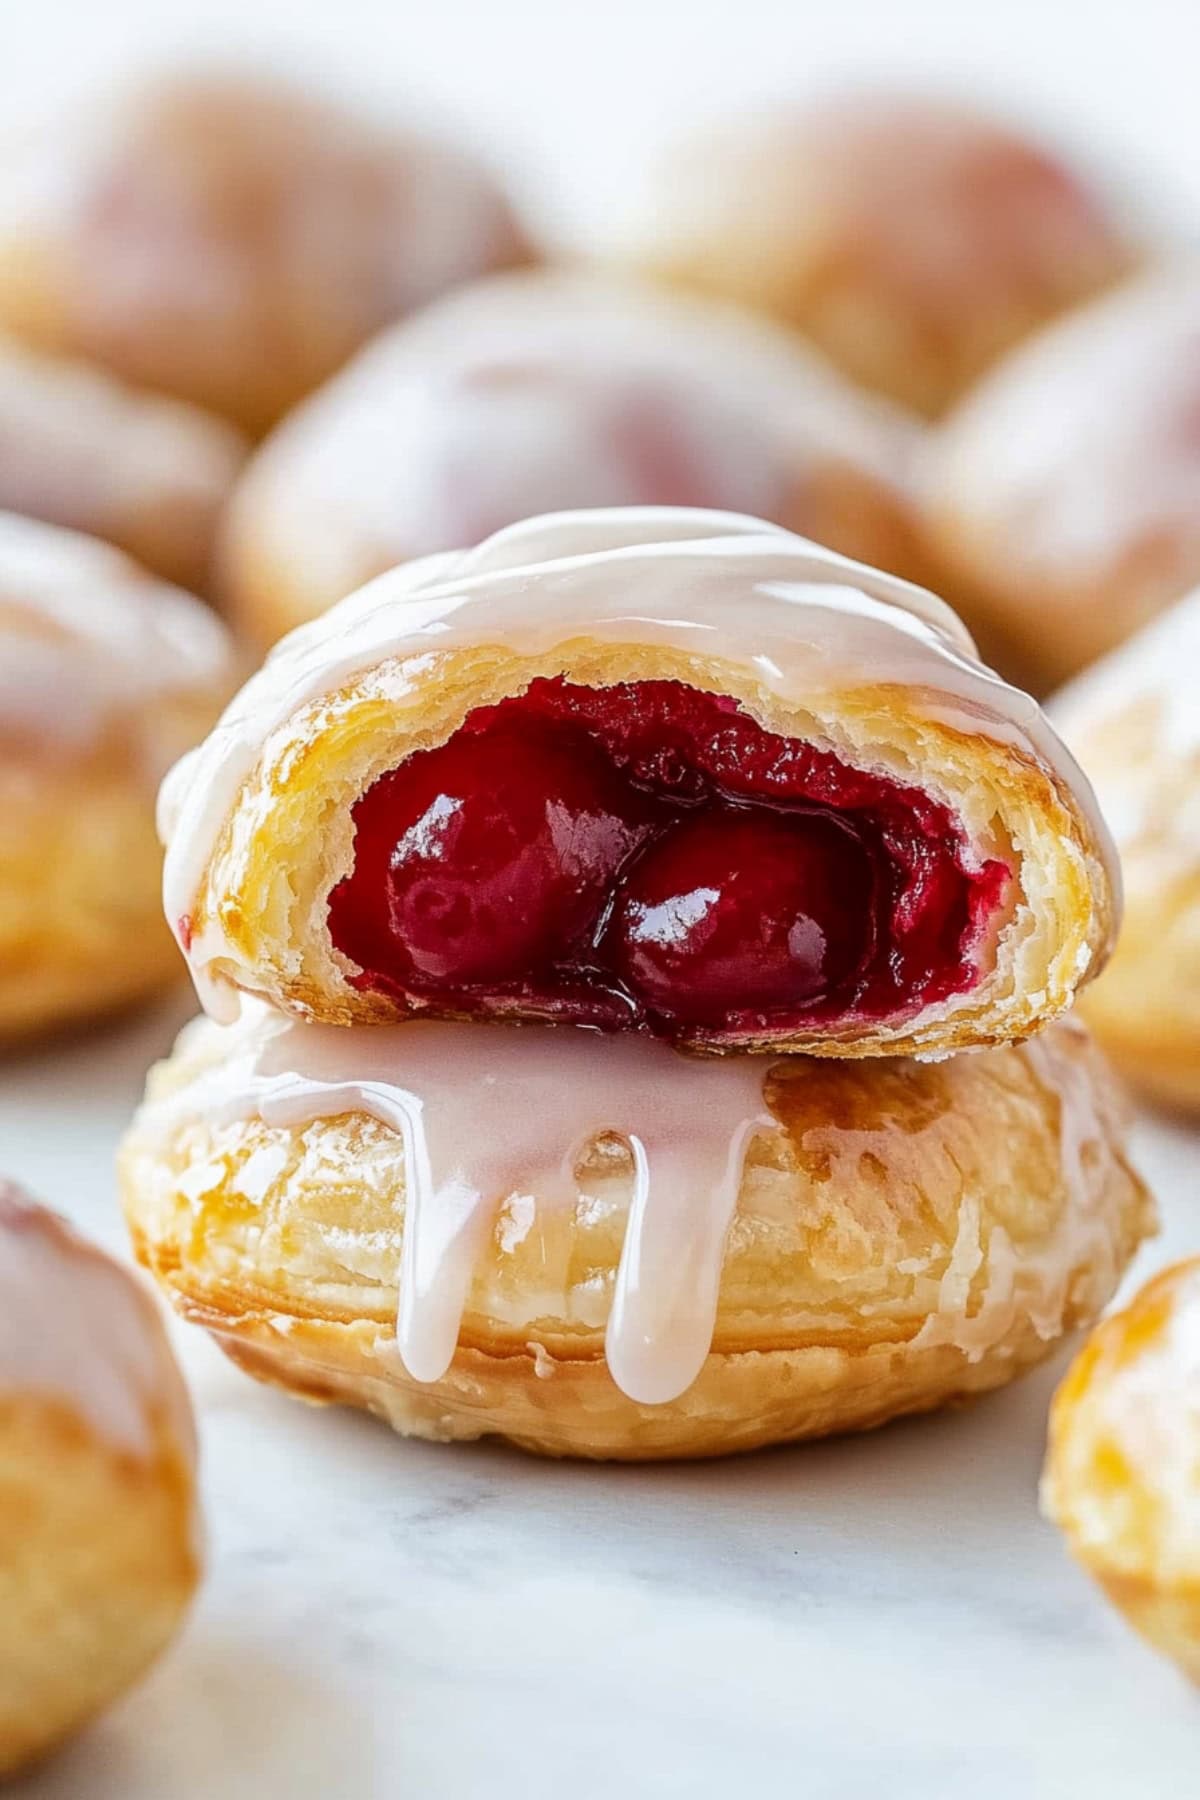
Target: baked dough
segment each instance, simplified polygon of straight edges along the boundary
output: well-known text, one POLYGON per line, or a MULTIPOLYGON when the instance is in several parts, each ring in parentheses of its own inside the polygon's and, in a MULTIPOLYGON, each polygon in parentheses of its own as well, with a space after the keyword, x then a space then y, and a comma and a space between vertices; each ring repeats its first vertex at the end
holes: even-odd
POLYGON ((1118 645, 1200 581, 1200 445, 1194 423, 1200 400, 1200 262, 1157 271, 1049 328, 1004 361, 930 440, 926 484, 929 544, 972 628, 993 645, 1001 665, 1045 691, 1118 645))
POLYGON ((231 491, 245 455, 245 441, 232 426, 192 406, 131 387, 104 372, 74 360, 36 353, 10 340, 0 339, 0 508, 94 535, 113 543, 154 572, 195 592, 210 589, 217 519, 231 491))
POLYGON ((1195 674, 1200 665, 1200 592, 1179 603, 1139 635, 1064 690, 1052 703, 1052 714, 1089 773, 1121 855, 1126 901, 1123 925, 1113 963, 1082 999, 1090 1024, 1126 1077, 1146 1094, 1172 1107, 1200 1110, 1200 711, 1195 674))
POLYGON ((275 81, 214 73, 163 78, 57 118, 13 144, 0 167, 0 326, 36 346, 86 358, 129 380, 198 403, 259 434, 326 377, 375 331, 465 279, 529 259, 523 233, 491 176, 467 154, 420 134, 369 121, 342 106, 275 81))
POLYGON ((0 512, 0 1040, 123 1005, 170 982, 178 966, 160 910, 161 857, 154 826, 154 791, 165 767, 208 729, 233 681, 233 658, 223 627, 197 600, 147 576, 117 550, 71 532, 0 512))
POLYGON ((1122 1310, 1104 1321, 1086 1343, 1057 1393, 1051 1416, 1049 1450, 1042 1487, 1043 1510, 1064 1530, 1072 1552, 1141 1635, 1200 1681, 1200 1262, 1192 1258, 1157 1275, 1122 1310))
POLYGON ((200 1556, 195 1491, 195 1441, 189 1402, 153 1301, 135 1276, 81 1239, 62 1221, 0 1181, 0 1640, 0 1776, 9 1775, 50 1751, 137 1680, 177 1630, 198 1580, 200 1556))
MULTIPOLYGON (((861 567, 779 529, 732 515, 648 508, 555 515, 504 531, 472 552, 429 559, 383 577, 283 643, 235 701, 206 744, 174 770, 161 793, 166 909, 208 1011, 227 1020, 236 1015, 238 990, 262 995, 302 1017, 345 1023, 396 1019, 426 1003, 354 984, 360 967, 335 947, 327 915, 330 892, 355 867, 354 806, 377 779, 416 751, 444 744, 473 712, 560 676, 584 690, 650 681, 733 700, 758 725, 880 779, 909 783, 945 807, 965 866, 998 870, 1002 884, 970 949, 966 987, 945 999, 783 1031, 752 1023, 715 1039, 699 1031, 682 1040, 711 1049, 788 1049, 835 1055, 933 1053, 1022 1037, 1062 1010, 1106 957, 1118 902, 1116 866, 1085 780, 1034 704, 977 663, 956 617, 932 596, 861 567)), ((513 1003, 508 1016, 545 1015, 513 1003)))
POLYGON ((647 261, 674 278, 762 309, 802 331, 853 378, 928 416, 940 415, 1000 354, 1045 321, 1086 299, 1128 272, 1136 256, 1111 207, 1054 151, 969 108, 930 98, 859 92, 736 121, 694 139, 666 162, 647 208, 647 261))
POLYGON ((1030 1043, 936 1063, 683 1058, 657 1043, 550 1028, 415 1023, 360 1031, 287 1022, 263 1009, 229 1028, 198 1020, 156 1072, 120 1155, 121 1191, 136 1250, 184 1316, 206 1327, 239 1365, 308 1399, 368 1407, 401 1432, 445 1441, 497 1434, 542 1454, 634 1459, 704 1456, 872 1425, 999 1387, 1047 1355, 1062 1334, 1096 1318, 1153 1215, 1148 1197, 1124 1158, 1121 1107, 1083 1028, 1064 1020, 1030 1043), (650 1172, 640 1189, 631 1141, 650 1172))
POLYGON ((530 270, 477 283, 382 336, 273 434, 245 475, 231 509, 224 562, 231 609, 251 637, 268 643, 402 560, 472 544, 521 519, 561 508, 639 504, 709 506, 767 517, 865 562, 909 577, 920 576, 915 468, 923 432, 906 415, 860 393, 789 335, 736 309, 594 274, 530 270))

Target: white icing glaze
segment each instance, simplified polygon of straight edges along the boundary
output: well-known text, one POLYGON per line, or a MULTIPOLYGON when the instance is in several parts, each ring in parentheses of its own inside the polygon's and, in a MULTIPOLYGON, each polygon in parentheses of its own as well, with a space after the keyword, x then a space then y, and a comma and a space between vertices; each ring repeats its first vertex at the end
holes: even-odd
MULTIPOLYGON (((213 1129, 255 1115, 269 1126, 300 1130, 314 1119, 358 1112, 376 1118, 403 1136, 407 1175, 396 1338, 403 1363, 415 1380, 437 1381, 452 1360, 475 1269, 490 1231, 519 1226, 520 1207, 579 1205, 574 1169, 584 1149, 599 1136, 622 1137, 634 1152, 634 1183, 606 1332, 606 1357, 616 1385, 642 1404, 664 1403, 684 1392, 698 1374, 711 1345, 727 1233, 735 1210, 746 1149, 755 1133, 774 1124, 764 1099, 765 1078, 780 1058, 689 1059, 649 1040, 543 1026, 509 1027, 415 1021, 397 1026, 342 1028, 296 1022, 254 1002, 235 1025, 222 1028, 198 1075, 143 1106, 141 1120, 156 1130, 202 1118, 213 1129)), ((992 1222, 985 1242, 980 1196, 964 1190, 957 1239, 914 1347, 952 1345, 973 1361, 1006 1338, 1020 1316, 1048 1339, 1061 1331, 1073 1280, 1086 1268, 1107 1294, 1115 1251, 1103 1197, 1109 1171, 1086 1033, 1069 1021, 1011 1052, 1029 1064, 1040 1086, 1058 1096, 1063 1196, 1044 1241, 1016 1250, 1001 1224, 992 1222)), ((854 1132, 830 1130, 830 1149, 857 1166, 854 1132)))
POLYGON ((1087 597, 1088 581, 1106 578, 1120 558, 1146 544, 1160 562, 1164 543, 1171 543, 1186 582, 1196 577, 1200 547, 1200 262, 1156 273, 1090 305, 1040 334, 1006 360, 968 399, 942 433, 932 460, 941 501, 973 531, 981 532, 983 554, 1003 553, 1006 584, 1015 588, 1023 576, 1064 580, 1087 597))
MULTIPOLYGON (((160 829, 167 845, 163 899, 207 1011, 227 1021, 236 1014, 236 993, 207 975, 215 957, 237 958, 216 923, 191 939, 185 926, 221 827, 268 740, 305 703, 334 691, 365 670, 393 658, 417 680, 429 654, 466 645, 503 644, 527 655, 574 640, 666 645, 750 668, 767 690, 804 703, 883 682, 907 688, 914 713, 1005 745, 1049 769, 1087 810, 1102 855, 1111 849, 1085 779, 1035 703, 979 663, 958 617, 932 594, 854 563, 781 529, 737 515, 662 508, 632 508, 552 515, 511 527, 469 552, 431 557, 381 577, 281 644, 233 702, 208 740, 171 772, 160 796, 160 829)), ((1113 853, 1108 867, 1115 890, 1118 876, 1113 853)))
POLYGON ((528 1192, 541 1204, 575 1204, 575 1163, 590 1143, 608 1133, 625 1139, 635 1155, 634 1189, 606 1338, 608 1366, 621 1389, 643 1404, 672 1400, 693 1382, 710 1350, 726 1233, 736 1204, 745 1149, 756 1130, 772 1123, 762 1092, 772 1058, 687 1059, 653 1041, 568 1028, 479 1026, 425 1022, 358 1030, 299 1023, 251 1006, 229 1033, 221 1061, 190 1086, 146 1107, 145 1116, 206 1116, 213 1124, 256 1114, 269 1126, 299 1127, 318 1117, 361 1111, 403 1134, 408 1173, 397 1329, 398 1350, 411 1376, 424 1382, 439 1379, 452 1359, 476 1261, 502 1202, 528 1192))
POLYGON ((149 577, 121 553, 91 538, 10 514, 0 513, 0 733, 66 749, 85 747, 115 721, 142 731, 148 780, 160 779, 153 721, 138 717, 170 694, 201 694, 226 688, 233 669, 232 647, 220 622, 191 596, 149 577))
POLYGON ((698 303, 596 275, 542 271, 494 278, 455 295, 380 337, 276 433, 252 469, 239 503, 251 539, 263 520, 304 564, 304 580, 323 595, 340 596, 389 563, 473 543, 519 518, 560 508, 633 504, 664 499, 776 517, 797 511, 812 473, 843 464, 889 486, 901 501, 921 434, 909 419, 854 389, 785 333, 714 303, 698 303))
POLYGON ((38 1395, 64 1402, 98 1434, 119 1450, 143 1458, 156 1453, 158 1428, 170 1427, 179 1450, 193 1458, 194 1438, 189 1403, 152 1301, 131 1273, 77 1236, 58 1217, 22 1199, 12 1188, 0 1182, 0 1398, 38 1395))

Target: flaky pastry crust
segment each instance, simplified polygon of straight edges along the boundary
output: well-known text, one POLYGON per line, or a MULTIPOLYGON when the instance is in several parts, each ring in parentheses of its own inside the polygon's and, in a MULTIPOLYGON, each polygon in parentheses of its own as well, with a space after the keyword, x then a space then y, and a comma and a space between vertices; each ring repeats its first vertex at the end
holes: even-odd
POLYGON ((1056 1394, 1051 1416, 1049 1449, 1042 1487, 1043 1510, 1065 1531, 1070 1549, 1138 1632, 1200 1684, 1200 1261, 1193 1259, 1163 1271, 1093 1333, 1056 1394))
POLYGON ((706 1456, 872 1425, 996 1388, 1041 1359, 1061 1335, 1095 1318, 1152 1219, 1151 1202, 1123 1154, 1121 1109, 1082 1029, 1064 1021, 1035 1043, 924 1066, 908 1060, 854 1064, 792 1059, 771 1072, 765 1092, 778 1127, 753 1141, 725 1251, 715 1336, 698 1381, 676 1402, 641 1406, 617 1389, 604 1360, 604 1328, 627 1217, 633 1165, 620 1142, 594 1141, 576 1165, 576 1204, 563 1210, 517 1193, 502 1203, 476 1268, 454 1361, 444 1379, 423 1386, 410 1379, 395 1350, 397 1272, 405 1218, 405 1156, 397 1134, 357 1112, 285 1129, 247 1118, 216 1124, 188 1107, 187 1088, 226 1053, 221 1029, 200 1021, 150 1079, 148 1104, 128 1134, 119 1159, 124 1207, 137 1252, 184 1316, 206 1327, 241 1366, 306 1398, 367 1407, 405 1434, 444 1440, 499 1435, 542 1454, 633 1459, 706 1456))

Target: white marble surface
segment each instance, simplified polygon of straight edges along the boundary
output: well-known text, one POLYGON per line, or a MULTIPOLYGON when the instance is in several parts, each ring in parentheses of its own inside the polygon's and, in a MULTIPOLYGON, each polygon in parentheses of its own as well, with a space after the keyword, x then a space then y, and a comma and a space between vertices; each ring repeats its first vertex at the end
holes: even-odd
MULTIPOLYGON (((305 1408, 240 1376, 197 1332, 179 1335, 200 1413, 212 1562, 199 1606, 183 1638, 141 1688, 55 1764, 14 1791, 26 1800, 397 1800, 751 1796, 821 1800, 1130 1796, 1145 1800, 1192 1791, 1200 1741, 1200 1701, 1128 1633, 1070 1562, 1034 1504, 1052 1369, 964 1413, 894 1426, 870 1437, 688 1468, 611 1469, 545 1464, 499 1449, 405 1444, 368 1419, 305 1408)), ((179 1005, 72 1047, 55 1047, 0 1064, 0 1163, 111 1246, 121 1246, 110 1159, 148 1060, 169 1044, 179 1005)), ((1200 1244, 1199 1138, 1150 1121, 1138 1128, 1140 1161, 1159 1189, 1168 1229, 1138 1262, 1138 1279, 1166 1256, 1200 1244)))

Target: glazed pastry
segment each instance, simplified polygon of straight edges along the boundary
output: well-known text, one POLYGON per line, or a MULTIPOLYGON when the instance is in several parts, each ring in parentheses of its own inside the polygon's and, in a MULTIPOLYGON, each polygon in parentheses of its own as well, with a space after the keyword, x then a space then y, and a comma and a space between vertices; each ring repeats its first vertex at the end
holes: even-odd
POLYGON ((423 136, 374 123, 305 92, 258 79, 213 75, 165 79, 57 120, 10 148, 0 167, 0 324, 34 345, 85 357, 127 379, 197 403, 260 433, 327 376, 376 330, 465 279, 529 258, 522 232, 492 178, 468 156, 423 136))
POLYGON ((1121 853, 1126 900, 1123 926, 1113 963, 1084 999, 1089 1019, 1107 1050, 1131 1082, 1156 1099, 1178 1107, 1200 1110, 1200 711, 1196 697, 1196 671, 1200 664, 1200 596, 1197 592, 1063 691, 1053 703, 1053 716, 1096 784, 1097 794, 1121 853))
POLYGON ((1045 1356, 1062 1333, 1096 1317, 1150 1219, 1149 1202, 1123 1156, 1120 1114, 1103 1067, 1081 1028, 1065 1020, 1027 1044, 939 1062, 683 1057, 650 1039, 565 1029, 420 1022, 361 1030, 303 1024, 253 1005, 233 1027, 197 1021, 157 1072, 120 1156, 124 1204, 136 1247, 176 1305, 250 1372, 309 1398, 370 1408, 402 1432, 446 1441, 498 1434, 544 1454, 637 1459, 709 1455, 871 1425, 1000 1386, 1045 1356))
POLYGON ((126 1003, 168 983, 178 965, 159 913, 161 858, 154 827, 154 791, 165 767, 208 728, 232 685, 233 663, 224 628, 197 600, 149 577, 118 551, 89 538, 9 514, 0 514, 0 1040, 126 1003))
POLYGON ((195 1441, 189 1401, 154 1304, 138 1279, 5 1182, 0 1186, 0 1778, 44 1755, 85 1724, 140 1676, 176 1632, 198 1580, 200 1555, 195 1493, 195 1441))
POLYGON ((922 433, 907 417, 857 392, 787 335, 732 308, 589 275, 539 271, 499 277, 449 298, 379 339, 277 431, 254 460, 232 505, 225 561, 232 607, 249 634, 266 643, 401 561, 474 543, 518 520, 556 508, 644 503, 708 506, 768 517, 866 562, 906 575, 919 574, 913 470, 922 433))
POLYGON ((1112 854, 1086 782, 1032 701, 979 665, 955 616, 936 599, 775 528, 735 515, 651 508, 554 515, 509 529, 473 551, 430 558, 381 578, 281 644, 204 745, 173 772, 161 795, 166 909, 207 1010, 228 1023, 244 990, 319 1022, 387 1022, 410 1016, 537 1019, 647 1032, 700 1051, 803 1050, 832 1055, 930 1054, 1022 1037, 1062 1010, 1107 954, 1116 904, 1112 854))
POLYGON ((1136 258, 1112 210, 1056 153, 970 108, 928 98, 858 93, 735 122, 684 145, 665 165, 647 216, 650 263, 677 279, 764 310, 804 332, 851 377, 929 416, 937 416, 1002 353, 1036 327, 1126 275, 1136 258))
POLYGON ((245 453, 245 443, 233 427, 189 405, 136 389, 83 363, 37 353, 0 338, 0 508, 101 537, 123 549, 149 569, 192 590, 205 591, 210 584, 217 519, 235 481, 245 453))
POLYGON ((1200 1260, 1192 1259, 1158 1274, 1124 1309, 1103 1322, 1085 1345, 1056 1395, 1051 1416, 1049 1450, 1042 1488, 1043 1509, 1066 1533, 1070 1549, 1139 1632, 1159 1650, 1174 1658, 1194 1681, 1200 1682, 1200 1260))
POLYGON ((1015 667, 1044 690, 1113 649, 1200 579, 1200 264, 1157 273, 1048 330, 1000 366, 933 439, 927 479, 930 550, 944 565, 973 627, 997 640, 1015 667))

